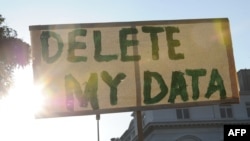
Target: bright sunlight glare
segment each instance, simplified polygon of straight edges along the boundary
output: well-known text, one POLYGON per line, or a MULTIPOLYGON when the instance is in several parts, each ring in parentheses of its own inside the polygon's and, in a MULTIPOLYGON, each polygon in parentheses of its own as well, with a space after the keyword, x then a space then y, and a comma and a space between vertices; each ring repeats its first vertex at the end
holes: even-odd
POLYGON ((2 99, 0 103, 0 107, 1 113, 3 113, 8 117, 14 117, 18 116, 20 118, 34 117, 35 114, 42 110, 43 98, 40 92, 41 87, 39 86, 35 86, 33 82, 33 75, 32 68, 29 66, 15 70, 14 77, 14 83, 7 96, 2 99))
POLYGON ((15 70, 13 87, 9 91, 6 97, 0 98, 0 131, 1 135, 0 140, 10 141, 25 140, 29 141, 34 140, 38 141, 51 140, 59 140, 63 141, 68 140, 77 140, 80 136, 73 136, 64 128, 73 129, 74 134, 80 135, 83 133, 89 133, 82 137, 86 139, 91 138, 95 138, 96 134, 96 123, 95 116, 75 117, 73 123, 71 118, 62 118, 50 119, 44 120, 35 118, 35 115, 43 111, 43 104, 45 100, 42 96, 41 92, 42 86, 35 86, 33 82, 33 73, 32 66, 29 66, 15 70))
POLYGON ((34 140, 32 139, 33 137, 29 135, 31 134, 30 133, 35 131, 33 126, 35 121, 35 113, 40 111, 41 109, 42 103, 42 99, 40 94, 39 93, 39 87, 35 87, 33 83, 33 76, 32 67, 30 66, 26 66, 28 67, 16 69, 14 74, 13 77, 13 85, 6 96, 1 99, 0 100, 0 126, 1 140, 3 139, 7 141, 8 140, 34 140))

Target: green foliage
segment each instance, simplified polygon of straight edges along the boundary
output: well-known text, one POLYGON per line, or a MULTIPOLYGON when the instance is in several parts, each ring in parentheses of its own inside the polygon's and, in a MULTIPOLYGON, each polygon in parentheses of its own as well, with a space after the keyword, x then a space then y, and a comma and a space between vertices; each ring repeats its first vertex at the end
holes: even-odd
POLYGON ((0 98, 5 95, 6 95, 8 90, 11 86, 13 81, 13 75, 14 69, 19 67, 23 67, 29 64, 30 62, 30 45, 22 41, 21 39, 17 38, 17 33, 14 29, 7 27, 9 26, 4 25, 5 17, 4 19, 0 13, 0 98))

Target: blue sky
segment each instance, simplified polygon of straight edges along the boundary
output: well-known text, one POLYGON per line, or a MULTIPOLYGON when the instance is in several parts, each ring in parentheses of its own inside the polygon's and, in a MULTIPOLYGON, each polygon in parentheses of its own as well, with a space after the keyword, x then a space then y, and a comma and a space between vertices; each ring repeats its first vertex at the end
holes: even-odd
POLYGON ((247 42, 249 39, 250 34, 249 30, 250 21, 248 15, 250 14, 249 5, 250 2, 246 0, 232 1, 234 0, 218 0, 220 1, 212 0, 208 1, 204 0, 190 0, 186 1, 182 0, 129 0, 126 1, 112 0, 102 1, 104 0, 63 0, 59 1, 55 0, 54 1, 46 0, 41 1, 17 0, 12 1, 7 1, 2 4, 0 11, 3 16, 6 17, 6 24, 18 31, 19 37, 29 43, 30 43, 29 28, 30 25, 56 24, 71 23, 84 23, 107 22, 130 21, 164 20, 185 19, 208 18, 216 18, 227 17, 230 21, 231 32, 236 65, 236 70, 250 68, 250 64, 245 61, 250 59, 249 48, 247 42))
MULTIPOLYGON (((218 18, 229 18, 236 68, 237 71, 245 68, 250 69, 250 46, 248 41, 250 40, 250 1, 248 0, 163 0, 128 0, 124 1, 120 0, 53 0, 44 0, 40 1, 36 0, 0 0, 1 3, 0 14, 6 18, 5 24, 17 31, 18 37, 30 44, 30 39, 29 26, 32 25, 57 24, 80 23, 112 22, 129 21, 171 20, 184 19, 218 18)), ((36 131, 35 133, 38 139, 49 140, 49 137, 54 139, 67 140, 71 137, 76 141, 85 140, 85 136, 90 140, 96 140, 96 127, 95 116, 90 116, 86 117, 72 117, 56 119, 46 119, 38 121, 34 121, 35 127, 33 127, 33 124, 29 124, 28 132, 36 131), (84 124, 88 123, 88 127, 84 124), (90 124, 93 128, 89 128, 90 124)), ((131 117, 130 118, 130 113, 108 114, 101 116, 100 127, 101 140, 106 141, 113 137, 119 137, 128 128, 131 117)), ((18 125, 20 124, 20 128, 14 129, 15 132, 18 129, 22 130, 21 126, 25 126, 26 122, 21 123, 18 119, 13 119, 18 125)), ((24 139, 34 139, 24 135, 19 135, 24 139)))

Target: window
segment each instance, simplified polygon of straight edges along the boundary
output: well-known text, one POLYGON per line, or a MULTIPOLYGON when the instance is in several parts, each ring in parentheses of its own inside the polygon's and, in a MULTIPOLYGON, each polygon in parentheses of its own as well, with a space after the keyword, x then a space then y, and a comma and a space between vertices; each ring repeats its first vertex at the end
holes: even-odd
POLYGON ((220 112, 221 118, 233 118, 233 114, 231 105, 221 105, 220 108, 220 112))
POLYGON ((189 111, 187 108, 184 108, 180 109, 176 109, 177 120, 178 119, 189 119, 190 118, 189 111))
POLYGON ((246 102, 246 105, 247 115, 250 119, 250 102, 246 102))

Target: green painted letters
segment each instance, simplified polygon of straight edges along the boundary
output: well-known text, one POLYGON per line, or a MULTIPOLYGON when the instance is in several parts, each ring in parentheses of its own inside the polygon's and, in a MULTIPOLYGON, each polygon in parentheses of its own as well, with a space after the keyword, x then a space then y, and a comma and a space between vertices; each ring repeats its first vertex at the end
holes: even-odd
POLYGON ((112 77, 107 73, 109 72, 103 71, 101 74, 101 76, 103 80, 110 88, 110 104, 113 105, 117 105, 117 100, 118 102, 117 95, 117 88, 118 84, 127 76, 123 73, 119 73, 112 81, 112 77))
POLYGON ((186 72, 186 74, 192 77, 192 85, 193 97, 192 95, 193 100, 197 100, 199 97, 200 92, 199 89, 199 77, 201 76, 205 76, 206 74, 206 70, 204 69, 198 69, 190 70, 192 69, 187 69, 186 72))
POLYGON ((61 56, 63 49, 63 42, 59 34, 56 33, 51 31, 43 31, 41 34, 40 38, 42 47, 42 57, 44 61, 50 64, 54 62, 61 56), (49 51, 49 45, 48 41, 51 36, 53 38, 57 41, 58 49, 55 55, 54 56, 50 56, 49 51))
POLYGON ((85 87, 84 95, 86 96, 89 101, 90 99, 91 107, 95 110, 99 109, 99 105, 97 96, 98 84, 98 78, 97 73, 91 73, 91 75, 85 87))
POLYGON ((130 61, 139 61, 141 58, 141 56, 139 55, 128 56, 127 53, 127 49, 130 45, 131 46, 133 47, 138 45, 138 40, 127 40, 127 35, 130 34, 137 34, 138 32, 139 31, 135 28, 124 28, 120 30, 119 35, 121 55, 121 61, 125 61, 123 62, 130 61))
POLYGON ((210 98, 211 95, 218 90, 219 90, 220 96, 221 99, 225 99, 226 97, 226 91, 224 85, 223 80, 219 73, 217 69, 213 69, 211 74, 210 79, 209 85, 207 91, 205 95, 206 98, 210 98))
POLYGON ((158 60, 159 58, 159 51, 158 38, 157 33, 164 32, 164 28, 160 27, 153 27, 143 26, 142 29, 142 31, 146 33, 150 33, 150 35, 152 46, 152 59, 154 60, 158 60))
POLYGON ((92 36, 94 36, 95 50, 95 54, 94 56, 95 60, 99 62, 106 61, 116 60, 118 57, 117 55, 101 55, 102 46, 101 45, 101 32, 99 31, 94 31, 94 35, 92 36))
POLYGON ((69 41, 68 46, 69 44, 68 53, 68 58, 67 56, 68 61, 73 62, 87 61, 87 57, 83 56, 75 56, 75 49, 85 49, 86 47, 86 43, 82 42, 76 42, 75 38, 77 37, 75 36, 86 36, 87 32, 87 30, 81 29, 75 29, 77 30, 73 30, 73 31, 68 33, 68 43, 69 41))
POLYGON ((173 37, 173 33, 178 33, 180 32, 178 27, 172 27, 170 26, 165 28, 166 32, 166 35, 168 47, 168 51, 169 57, 171 60, 175 60, 184 59, 184 54, 180 53, 177 53, 177 55, 174 48, 180 46, 180 41, 178 40, 174 40, 173 37))
POLYGON ((74 111, 74 95, 73 97, 74 93, 76 97, 79 102, 81 107, 86 107, 87 105, 87 100, 85 96, 82 91, 81 87, 78 81, 70 74, 65 76, 65 82, 66 98, 66 106, 68 110, 73 111, 74 111))
POLYGON ((168 91, 167 85, 165 83, 162 77, 159 73, 155 72, 145 71, 144 74, 144 92, 143 90, 144 98, 144 103, 147 104, 152 104, 160 102, 163 98, 167 95, 168 91), (154 77, 158 83, 160 87, 160 91, 161 90, 156 96, 152 98, 151 95, 151 89, 152 77, 154 77))
POLYGON ((65 80, 66 98, 66 105, 68 110, 73 111, 74 109, 74 101, 73 95, 74 93, 79 102, 81 107, 87 107, 88 105, 88 101, 90 101, 92 109, 96 110, 99 109, 98 99, 97 96, 98 82, 98 78, 96 73, 91 73, 91 75, 86 85, 84 93, 84 95, 81 89, 80 83, 70 74, 65 76, 65 80))
POLYGON ((183 101, 187 101, 188 100, 188 96, 186 87, 187 87, 185 79, 183 75, 185 74, 179 71, 175 71, 172 73, 172 77, 171 88, 169 99, 168 102, 173 103, 174 103, 177 95, 180 95, 183 101))

